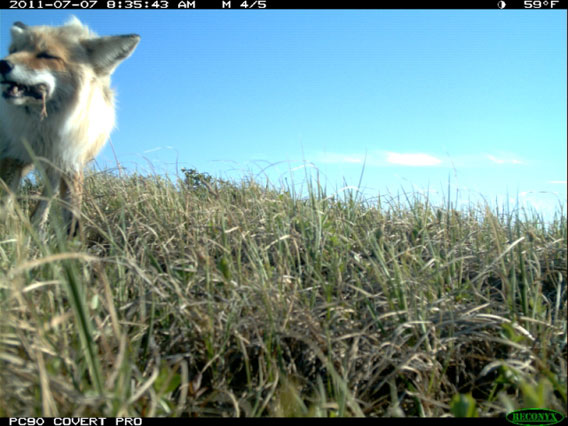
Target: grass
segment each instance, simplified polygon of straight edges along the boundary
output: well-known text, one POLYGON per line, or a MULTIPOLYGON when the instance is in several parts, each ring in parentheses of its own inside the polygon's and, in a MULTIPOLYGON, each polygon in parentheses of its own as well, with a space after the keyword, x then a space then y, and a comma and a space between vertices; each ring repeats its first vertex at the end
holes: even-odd
POLYGON ((39 235, 26 219, 28 196, 1 211, 0 235, 0 416, 502 416, 515 409, 529 407, 551 408, 566 414, 567 223, 563 210, 547 225, 535 212, 499 210, 476 204, 457 211, 449 200, 442 208, 413 193, 366 203, 352 190, 331 198, 315 181, 306 198, 246 179, 240 182, 225 182, 188 169, 177 184, 159 177, 121 176, 101 172, 87 177, 81 236, 68 241, 57 226, 57 208, 50 218, 51 226, 39 235))

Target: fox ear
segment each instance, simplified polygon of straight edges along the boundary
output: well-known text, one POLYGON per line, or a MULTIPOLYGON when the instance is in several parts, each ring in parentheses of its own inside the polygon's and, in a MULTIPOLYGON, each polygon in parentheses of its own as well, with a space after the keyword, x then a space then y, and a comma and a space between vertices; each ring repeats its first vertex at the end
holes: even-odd
POLYGON ((18 20, 17 22, 15 22, 11 28, 11 34, 13 39, 15 39, 21 37, 23 33, 27 30, 27 26, 18 20))
POLYGON ((88 54, 91 62, 97 73, 101 75, 110 75, 119 64, 125 59, 131 55, 140 40, 140 36, 135 34, 129 34, 131 35, 111 36, 100 37, 83 40, 82 43, 88 54))

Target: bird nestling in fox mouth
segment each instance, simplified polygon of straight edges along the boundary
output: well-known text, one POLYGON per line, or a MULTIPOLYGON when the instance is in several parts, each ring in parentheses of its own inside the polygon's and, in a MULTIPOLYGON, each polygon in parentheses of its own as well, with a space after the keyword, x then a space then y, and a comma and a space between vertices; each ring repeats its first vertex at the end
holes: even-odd
POLYGON ((25 85, 10 81, 1 81, 0 85, 4 85, 8 86, 1 92, 3 97, 8 100, 21 99, 27 97, 41 101, 42 107, 40 114, 40 118, 42 119, 47 117, 47 94, 48 90, 46 85, 42 83, 31 86, 25 85))
POLYGON ((7 99, 12 98, 21 98, 27 96, 36 99, 45 99, 47 91, 47 86, 44 84, 39 84, 31 86, 19 84, 19 83, 11 81, 1 81, 0 84, 8 86, 3 90, 3 97, 7 99))

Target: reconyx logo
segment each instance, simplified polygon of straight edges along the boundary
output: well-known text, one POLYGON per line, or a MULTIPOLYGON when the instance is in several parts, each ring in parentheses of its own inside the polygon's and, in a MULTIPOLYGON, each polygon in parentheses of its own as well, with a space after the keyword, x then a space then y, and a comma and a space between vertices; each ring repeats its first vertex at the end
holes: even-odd
POLYGON ((506 419, 510 422, 517 425, 537 426, 544 425, 553 425, 560 422, 564 419, 564 415, 553 410, 547 409, 532 408, 528 409, 517 410, 507 414, 506 419))

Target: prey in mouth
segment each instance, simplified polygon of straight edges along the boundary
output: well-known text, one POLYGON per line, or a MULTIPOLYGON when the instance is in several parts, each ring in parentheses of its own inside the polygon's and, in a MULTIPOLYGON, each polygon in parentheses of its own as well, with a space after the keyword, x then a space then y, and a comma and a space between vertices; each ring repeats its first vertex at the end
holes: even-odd
POLYGON ((46 103, 48 91, 47 85, 43 83, 32 85, 21 84, 14 81, 5 80, 0 82, 3 87, 2 95, 5 99, 15 101, 21 101, 16 103, 20 104, 24 102, 26 97, 35 100, 41 100, 42 104, 42 108, 40 114, 41 119, 47 117, 47 112, 46 103))

